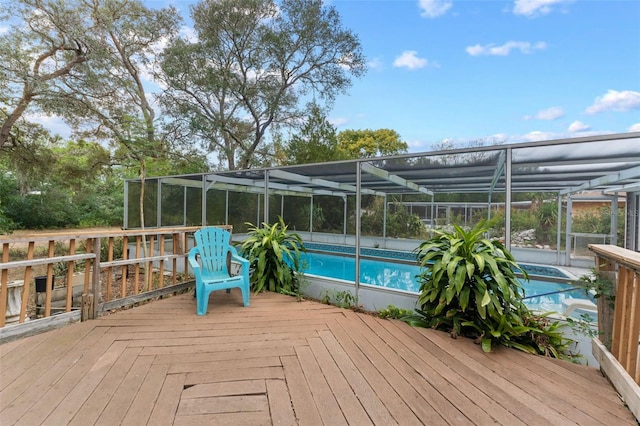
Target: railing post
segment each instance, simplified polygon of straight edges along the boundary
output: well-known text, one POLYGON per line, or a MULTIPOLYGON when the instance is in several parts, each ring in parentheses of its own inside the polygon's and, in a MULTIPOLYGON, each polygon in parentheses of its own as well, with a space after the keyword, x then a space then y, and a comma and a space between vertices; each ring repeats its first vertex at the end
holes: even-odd
POLYGON ((100 278, 100 265, 101 243, 101 237, 96 237, 98 238, 94 238, 93 245, 93 252, 95 256, 93 264, 92 279, 92 288, 91 293, 93 297, 92 305, 90 308, 90 319, 96 319, 98 316, 98 306, 100 298, 101 289, 100 278))
MULTIPOLYGON (((1 273, 0 300, 0 327, 5 327, 5 317, 7 309, 8 279, 8 269, 3 269, 1 273)), ((3 243, 2 263, 9 263, 9 243, 3 243)))
POLYGON ((615 300, 616 290, 616 276, 615 263, 603 258, 596 254, 595 260, 596 264, 595 270, 597 275, 602 278, 611 281, 613 284, 610 290, 610 294, 600 296, 597 301, 598 318, 599 338, 606 348, 611 351, 613 334, 614 312, 614 308, 611 301, 615 300))

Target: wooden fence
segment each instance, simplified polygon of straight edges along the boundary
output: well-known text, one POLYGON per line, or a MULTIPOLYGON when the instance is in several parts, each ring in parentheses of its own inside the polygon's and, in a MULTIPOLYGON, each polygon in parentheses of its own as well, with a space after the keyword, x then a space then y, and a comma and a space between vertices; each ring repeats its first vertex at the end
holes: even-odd
MULTIPOLYGON (((615 298, 610 345, 607 338, 603 339, 613 355, 636 382, 640 384, 640 299, 640 253, 611 245, 589 245, 590 250, 596 253, 596 268, 598 273, 605 276, 610 275, 615 281, 615 298)), ((601 313, 600 324, 610 321, 601 313)))
POLYGON ((1 238, 2 260, 0 264, 0 329, 11 323, 23 323, 33 319, 50 317, 62 312, 82 311, 82 317, 94 318, 104 311, 116 308, 152 297, 154 293, 161 295, 163 289, 174 288, 181 283, 190 281, 187 254, 192 242, 192 234, 200 227, 182 227, 127 231, 38 233, 16 237, 6 236, 1 238))
POLYGON ((610 297, 600 296, 598 306, 599 331, 604 332, 598 339, 593 339, 593 353, 600 366, 601 371, 607 376, 625 403, 638 419, 640 419, 640 253, 610 245, 589 245, 589 249, 596 253, 596 271, 600 277, 611 279, 614 283, 610 297), (613 299, 613 312, 608 308, 613 299))

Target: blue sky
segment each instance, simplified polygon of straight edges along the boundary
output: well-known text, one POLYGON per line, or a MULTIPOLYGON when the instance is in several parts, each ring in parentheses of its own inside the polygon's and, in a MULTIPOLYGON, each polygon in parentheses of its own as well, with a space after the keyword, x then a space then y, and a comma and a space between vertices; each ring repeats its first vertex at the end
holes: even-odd
MULTIPOLYGON (((632 131, 640 131, 640 0, 521 0, 499 1, 471 0, 324 0, 340 13, 344 25, 358 35, 369 64, 369 70, 363 78, 355 79, 349 93, 339 97, 328 117, 338 130, 390 128, 397 131, 408 144, 410 152, 428 151, 436 143, 448 139, 461 143, 478 140, 509 143, 632 131)), ((146 0, 150 7, 176 6, 187 23, 190 0, 146 0)), ((64 137, 69 135, 57 118, 33 117, 64 137)))
POLYGON ((331 0, 331 4, 340 12, 345 25, 359 35, 371 68, 365 77, 355 81, 348 95, 338 99, 330 117, 339 130, 350 128, 390 128, 398 131, 413 152, 426 150, 445 138, 461 142, 478 139, 513 142, 574 137, 602 133, 640 131, 640 1, 540 0, 513 1, 373 0, 331 0))

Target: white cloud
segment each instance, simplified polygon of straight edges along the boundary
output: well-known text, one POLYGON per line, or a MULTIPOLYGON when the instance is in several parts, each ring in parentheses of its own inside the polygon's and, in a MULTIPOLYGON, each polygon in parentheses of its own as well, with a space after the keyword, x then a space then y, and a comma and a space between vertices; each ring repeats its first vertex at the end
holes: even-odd
POLYGON ((366 63, 369 69, 376 70, 380 70, 384 68, 384 63, 378 58, 374 58, 366 63))
POLYGON ((7 26, 0 26, 0 35, 4 34, 8 32, 9 32, 10 28, 7 26))
POLYGON ((555 106, 553 107, 547 108, 539 111, 533 116, 528 115, 523 117, 526 120, 536 119, 541 120, 545 120, 549 121, 558 119, 564 116, 564 110, 560 107, 555 106))
POLYGON ((477 44, 466 48, 467 53, 472 56, 488 55, 497 56, 506 56, 510 54, 512 50, 516 49, 526 54, 530 53, 534 50, 541 50, 546 48, 546 42, 538 42, 534 44, 529 42, 513 41, 509 41, 504 44, 499 46, 492 44, 483 45, 477 44))
POLYGON ((496 142, 494 143, 503 143, 509 140, 509 135, 505 133, 497 133, 490 136, 491 141, 492 140, 496 142))
POLYGON ((426 150, 428 150, 430 144, 427 142, 423 140, 414 140, 410 141, 407 141, 408 149, 409 152, 418 152, 426 150))
POLYGON ((429 18, 434 18, 445 14, 450 7, 451 9, 452 3, 450 0, 419 0, 418 3, 419 8, 422 9, 421 16, 429 18))
POLYGON ((184 39, 186 41, 191 44, 197 43, 198 42, 198 38, 197 34, 194 29, 194 28, 186 26, 182 26, 179 31, 179 33, 180 37, 184 39))
POLYGON ((396 58, 393 64, 396 67, 405 67, 411 70, 423 68, 428 65, 428 60, 424 58, 419 58, 417 55, 417 51, 404 51, 400 56, 396 58))
POLYGON ((30 122, 33 122, 41 125, 55 135, 59 135, 65 138, 69 138, 71 134, 71 130, 61 117, 54 115, 47 115, 39 113, 29 113, 24 115, 24 119, 30 122))
POLYGON ((542 15, 545 15, 551 12, 553 6, 569 2, 566 0, 515 0, 514 4, 513 13, 517 15, 521 15, 530 17, 542 15))
POLYGON ((555 133, 549 132, 537 131, 533 131, 523 135, 524 139, 528 141, 538 141, 549 140, 553 139, 556 135, 555 133))
POLYGON ((350 121, 348 118, 342 117, 338 117, 334 118, 329 118, 328 121, 331 124, 336 127, 339 127, 346 124, 350 121))
POLYGON ((636 123, 632 125, 631 125, 628 130, 630 132, 640 132, 640 123, 636 123))
POLYGON ((586 110, 586 114, 594 114, 610 110, 616 111, 625 112, 635 109, 640 109, 640 92, 632 91, 628 90, 624 91, 618 91, 609 89, 605 95, 596 98, 593 105, 589 106, 586 110))
POLYGON ((568 128, 568 131, 572 133, 582 132, 590 130, 591 128, 590 126, 578 120, 572 122, 568 128))

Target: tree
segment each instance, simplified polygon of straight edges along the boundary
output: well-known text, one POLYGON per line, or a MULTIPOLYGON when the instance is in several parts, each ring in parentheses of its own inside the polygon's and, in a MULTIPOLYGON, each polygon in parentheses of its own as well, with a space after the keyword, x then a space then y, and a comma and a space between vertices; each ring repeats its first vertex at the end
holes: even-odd
POLYGON ((292 137, 287 147, 287 151, 286 164, 298 164, 315 163, 346 159, 346 155, 338 149, 338 141, 335 127, 329 122, 320 107, 313 103, 309 108, 308 117, 304 125, 299 132, 292 137))
MULTIPOLYGON (((165 152, 163 141, 157 135, 155 113, 144 84, 144 76, 149 75, 158 47, 177 32, 180 19, 174 8, 156 10, 148 9, 138 0, 53 1, 31 0, 19 0, 21 6, 17 15, 25 28, 16 27, 2 43, 2 53, 9 59, 4 71, 12 79, 4 85, 12 90, 4 103, 14 107, 3 126, 10 129, 29 103, 35 99, 44 112, 62 116, 80 136, 113 140, 120 154, 126 153, 139 169, 139 174, 144 186, 147 157, 161 158, 165 152), (21 43, 17 53, 13 53, 11 41, 21 43), (15 95, 22 86, 22 98, 15 95), (68 66, 58 67, 58 63, 65 61, 68 66)), ((142 190, 140 207, 142 216, 144 192, 142 190)))
POLYGON ((0 36, 0 118, 2 122, 0 129, 0 149, 8 142, 15 145, 19 139, 12 132, 16 123, 35 101, 39 108, 47 109, 47 104, 55 103, 59 95, 52 84, 64 78, 86 61, 91 51, 90 45, 86 42, 86 23, 77 10, 82 8, 80 1, 54 0, 50 1, 36 0, 16 0, 0 7, 0 15, 13 24, 8 32, 0 36))
POLYGON ((122 219, 122 198, 121 175, 114 179, 114 171, 110 163, 110 152, 97 143, 81 141, 64 141, 58 137, 54 137, 40 125, 31 124, 21 121, 13 128, 17 143, 6 146, 0 159, 0 203, 3 211, 1 215, 8 219, 9 225, 30 229, 99 224, 104 225, 120 224, 122 219))
POLYGON ((338 133, 338 141, 339 149, 346 153, 347 157, 352 159, 365 158, 370 158, 378 156, 391 155, 406 153, 408 149, 408 145, 401 140, 400 136, 396 131, 389 129, 383 129, 373 130, 367 129, 365 130, 345 130, 338 133))
POLYGON ((246 168, 252 165, 254 155, 265 143, 265 137, 269 128, 276 124, 290 125, 300 118, 299 103, 304 96, 313 95, 330 105, 338 93, 342 93, 351 85, 351 76, 360 77, 365 71, 365 62, 358 39, 352 32, 344 28, 335 7, 325 5, 322 0, 283 0, 277 3, 272 0, 202 0, 190 9, 198 41, 178 39, 163 53, 161 77, 168 88, 161 100, 166 112, 183 121, 191 137, 199 139, 210 152, 214 152, 221 161, 226 161, 229 169, 246 168))

